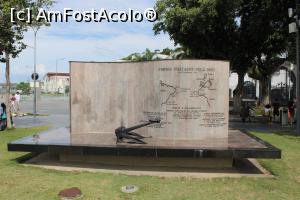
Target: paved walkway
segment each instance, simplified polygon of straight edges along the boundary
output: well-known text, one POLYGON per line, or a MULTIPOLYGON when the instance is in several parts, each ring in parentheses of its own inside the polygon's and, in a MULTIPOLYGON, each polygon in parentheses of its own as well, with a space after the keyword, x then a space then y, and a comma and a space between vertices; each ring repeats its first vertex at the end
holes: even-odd
POLYGON ((16 117, 14 118, 14 122, 17 128, 27 128, 35 126, 50 126, 51 128, 68 127, 69 127, 70 120, 69 119, 69 115, 65 115, 54 114, 47 116, 41 116, 35 117, 31 116, 21 117, 16 117))
POLYGON ((262 122, 258 121, 250 122, 242 122, 239 116, 236 115, 234 116, 231 115, 230 118, 229 127, 235 129, 240 129, 249 131, 260 132, 265 132, 269 133, 274 132, 281 132, 290 131, 294 130, 290 127, 284 126, 283 127, 280 123, 276 121, 272 123, 262 122))

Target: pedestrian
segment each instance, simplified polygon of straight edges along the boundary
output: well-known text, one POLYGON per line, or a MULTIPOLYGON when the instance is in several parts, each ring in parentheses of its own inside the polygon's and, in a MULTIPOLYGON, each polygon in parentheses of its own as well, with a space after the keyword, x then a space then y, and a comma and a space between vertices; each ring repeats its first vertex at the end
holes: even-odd
POLYGON ((260 106, 260 102, 258 98, 256 96, 255 99, 255 107, 259 107, 260 106))
POLYGON ((269 124, 270 123, 272 123, 272 107, 269 103, 265 105, 264 110, 264 116, 268 117, 269 124))
POLYGON ((16 104, 16 99, 15 94, 12 94, 12 97, 10 98, 10 102, 12 110, 13 113, 17 113, 16 104))
POLYGON ((20 104, 21 96, 19 92, 16 92, 15 97, 16 98, 15 103, 16 108, 18 113, 19 113, 20 109, 20 104))
POLYGON ((253 113, 254 111, 253 109, 248 102, 244 102, 243 101, 241 110, 240 115, 242 119, 242 122, 246 122, 247 117, 250 123, 251 121, 251 117, 253 117, 253 113))
POLYGON ((7 120, 6 105, 3 103, 1 103, 1 107, 0 122, 0 131, 4 131, 6 129, 7 125, 7 120))

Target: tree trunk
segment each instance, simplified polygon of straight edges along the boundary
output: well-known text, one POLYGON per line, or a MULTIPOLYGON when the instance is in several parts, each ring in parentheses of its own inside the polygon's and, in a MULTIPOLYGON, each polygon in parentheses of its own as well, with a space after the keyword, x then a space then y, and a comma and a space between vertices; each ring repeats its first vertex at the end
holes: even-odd
POLYGON ((262 105, 266 105, 270 103, 270 83, 269 85, 270 80, 269 78, 265 78, 261 80, 260 81, 260 85, 259 83, 260 90, 260 94, 261 94, 260 98, 262 103, 264 104, 262 105))
POLYGON ((243 90, 244 79, 245 73, 238 73, 238 84, 235 90, 234 97, 233 96, 234 104, 234 113, 240 113, 241 106, 241 102, 243 90))
POLYGON ((6 107, 7 111, 6 109, 7 115, 7 129, 12 128, 11 116, 11 112, 10 95, 10 61, 9 54, 5 53, 6 67, 5 75, 6 81, 6 107))

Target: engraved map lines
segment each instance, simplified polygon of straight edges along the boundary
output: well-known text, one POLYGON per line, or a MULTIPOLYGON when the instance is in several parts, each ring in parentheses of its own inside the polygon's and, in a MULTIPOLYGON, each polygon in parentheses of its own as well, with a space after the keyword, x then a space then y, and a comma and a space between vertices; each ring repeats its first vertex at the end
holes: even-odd
POLYGON ((210 105, 210 101, 215 99, 208 99, 210 98, 206 95, 205 90, 205 89, 210 90, 216 90, 212 88, 213 86, 213 79, 208 77, 208 75, 206 72, 203 76, 203 78, 199 78, 200 82, 199 87, 197 90, 192 91, 192 96, 201 97, 205 99, 209 107, 210 105))
POLYGON ((168 103, 171 97, 175 97, 177 94, 177 88, 171 85, 167 84, 162 81, 160 81, 160 86, 162 87, 166 87, 171 90, 167 96, 165 100, 162 101, 161 105, 164 105, 168 103))
POLYGON ((215 90, 213 87, 213 81, 214 79, 209 77, 209 76, 206 72, 205 74, 204 72, 203 77, 197 79, 197 82, 200 81, 199 85, 197 85, 195 89, 190 89, 192 88, 186 89, 174 86, 161 80, 160 81, 160 85, 163 89, 165 87, 166 89, 161 91, 166 92, 168 92, 167 93, 164 99, 162 99, 162 101, 161 105, 167 105, 173 97, 174 97, 180 93, 190 91, 190 97, 197 97, 204 98, 208 106, 210 107, 210 101, 216 99, 212 99, 207 96, 206 91, 207 90, 215 90))

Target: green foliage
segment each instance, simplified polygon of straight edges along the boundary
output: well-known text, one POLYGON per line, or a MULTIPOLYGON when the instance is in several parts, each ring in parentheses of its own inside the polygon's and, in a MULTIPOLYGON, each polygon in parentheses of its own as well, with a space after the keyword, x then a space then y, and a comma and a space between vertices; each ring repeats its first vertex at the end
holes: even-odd
POLYGON ((164 49, 163 49, 161 53, 165 55, 172 55, 170 54, 174 51, 170 50, 172 49, 166 48, 164 49))
POLYGON ((133 61, 144 61, 159 60, 160 58, 158 57, 154 59, 154 56, 159 54, 162 55, 168 56, 171 59, 182 59, 188 57, 183 49, 184 48, 180 48, 172 49, 166 48, 161 51, 160 50, 156 50, 153 52, 152 52, 148 49, 146 49, 146 51, 142 53, 134 53, 122 59, 122 60, 133 61))
POLYGON ((34 30, 38 30, 43 26, 49 26, 51 25, 47 22, 43 20, 39 21, 37 21, 35 17, 33 17, 38 15, 38 9, 41 8, 48 9, 54 4, 54 0, 37 0, 35 1, 28 1, 28 7, 30 7, 32 11, 32 16, 33 16, 31 24, 27 25, 30 27, 34 30))
POLYGON ((239 10, 239 15, 241 18, 241 23, 240 30, 241 36, 246 43, 243 47, 248 49, 246 52, 250 55, 251 60, 256 60, 263 56, 270 58, 281 54, 286 52, 289 40, 288 26, 289 22, 287 11, 288 9, 294 1, 278 0, 250 0, 242 2, 240 12, 239 10))
POLYGON ((1 11, 0 20, 0 62, 6 62, 5 55, 5 53, 10 56, 14 58, 26 47, 24 43, 22 42, 23 36, 23 32, 26 31, 26 27, 24 24, 18 23, 13 24, 10 19, 10 8, 13 7, 21 7, 25 6, 25 2, 20 0, 4 0, 0 2, 0 13, 1 11))
POLYGON ((134 53, 124 58, 123 59, 123 60, 134 61, 147 61, 152 60, 153 55, 154 57, 155 52, 152 52, 147 48, 142 54, 138 53, 134 53))
POLYGON ((269 93, 270 81, 272 76, 279 68, 284 62, 287 58, 281 58, 277 56, 273 57, 263 56, 265 57, 259 57, 253 61, 253 66, 249 69, 248 74, 250 77, 260 81, 260 98, 265 104, 269 103, 270 99, 268 98, 270 94, 269 93))
POLYGON ((229 59, 232 52, 232 47, 235 42, 235 40, 237 25, 235 21, 236 15, 235 15, 237 4, 236 6, 236 1, 228 0, 197 0, 199 1, 188 0, 184 1, 180 0, 158 0, 156 4, 156 9, 158 13, 158 19, 153 28, 156 34, 160 33, 162 31, 167 32, 177 45, 179 44, 186 49, 187 55, 197 58, 229 59))
POLYGON ((185 49, 187 54, 194 58, 223 59, 230 60, 232 70, 243 76, 253 65, 253 61, 265 55, 269 57, 287 52, 288 38, 288 19, 287 10, 294 2, 291 0, 183 0, 158 0, 156 4, 156 9, 159 15, 158 19, 153 28, 156 34, 163 32, 167 32, 176 44, 180 44, 185 49))
POLYGON ((71 87, 67 86, 65 88, 65 93, 68 94, 69 94, 70 90, 70 88, 71 87))
POLYGON ((33 12, 33 16, 37 16, 37 10, 41 7, 48 8, 55 2, 52 0, 39 0, 35 1, 31 0, 1 0, 0 3, 0 62, 6 62, 5 53, 13 58, 17 57, 22 50, 26 48, 26 46, 22 41, 24 32, 27 31, 28 27, 33 27, 38 28, 41 26, 46 25, 46 23, 42 21, 40 22, 33 21, 33 23, 29 24, 22 22, 18 21, 15 23, 11 23, 11 8, 16 8, 17 10, 21 10, 25 8, 31 8, 33 12))
POLYGON ((30 92, 30 84, 29 83, 21 82, 18 84, 17 83, 16 89, 18 90, 22 90, 22 94, 29 94, 30 92))
POLYGON ((253 66, 249 69, 248 73, 250 77, 255 79, 258 80, 263 80, 271 78, 271 77, 279 68, 284 62, 286 60, 285 58, 281 58, 277 56, 275 57, 260 57, 260 58, 253 61, 253 66))
MULTIPOLYGON (((14 8, 19 11, 30 7, 33 11, 33 18, 37 13, 37 8, 44 6, 46 7, 52 4, 53 0, 38 0, 34 1, 30 0, 1 0, 0 3, 0 62, 5 62, 5 70, 6 86, 7 84, 6 91, 6 104, 9 105, 10 83, 10 58, 16 58, 21 51, 27 47, 23 42, 23 34, 27 29, 29 25, 24 22, 19 21, 15 22, 11 22, 11 8, 14 8)), ((34 26, 35 34, 38 29, 45 23, 37 23, 33 22, 32 27, 34 26)), ((7 115, 8 120, 7 121, 7 127, 10 128, 11 126, 10 117, 11 113, 9 108, 8 110, 7 115)))
POLYGON ((295 56, 294 41, 288 31, 289 18, 287 13, 288 7, 294 7, 295 3, 294 0, 158 0, 156 4, 156 9, 158 12, 158 20, 154 25, 153 29, 157 35, 161 32, 167 32, 173 40, 185 50, 187 57, 206 59, 224 59, 230 61, 232 71, 238 73, 238 84, 235 91, 235 111, 239 111, 240 96, 242 96, 243 90, 244 75, 250 70, 252 70, 252 77, 259 75, 262 79, 262 96, 268 96, 268 79, 277 67, 280 62, 275 61, 279 55, 285 54, 289 57, 285 59, 293 60, 295 56))

